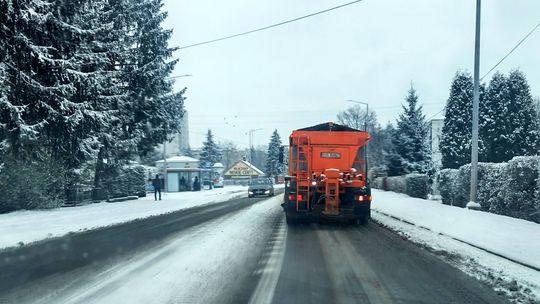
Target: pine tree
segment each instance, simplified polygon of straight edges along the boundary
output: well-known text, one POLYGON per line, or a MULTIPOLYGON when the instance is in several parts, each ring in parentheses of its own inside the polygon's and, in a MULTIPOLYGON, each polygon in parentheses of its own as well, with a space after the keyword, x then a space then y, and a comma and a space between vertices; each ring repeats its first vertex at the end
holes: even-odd
POLYGON ((507 138, 503 135, 506 121, 508 100, 508 83, 507 79, 503 74, 496 72, 493 76, 487 89, 485 97, 480 105, 479 135, 485 148, 485 158, 480 158, 480 161, 487 162, 501 162, 505 160, 509 142, 507 138))
POLYGON ((168 78, 179 60, 171 60, 172 54, 177 49, 168 47, 168 42, 173 31, 162 29, 161 24, 167 17, 167 13, 162 11, 162 0, 129 0, 130 10, 133 19, 130 23, 133 34, 129 36, 131 52, 129 57, 130 69, 126 69, 124 77, 127 82, 128 90, 127 94, 131 107, 122 110, 124 119, 122 126, 125 139, 132 142, 136 145, 136 151, 140 154, 151 152, 157 144, 164 142, 172 134, 179 132, 181 118, 183 114, 183 92, 173 93, 173 81, 168 78))
POLYGON ((509 143, 505 160, 509 160, 515 156, 532 155, 537 155, 540 150, 540 122, 536 118, 534 102, 530 92, 530 87, 523 72, 517 70, 510 72, 508 78, 508 86, 507 123, 505 123, 505 134, 509 143))
POLYGON ((408 173, 406 163, 403 157, 398 153, 394 144, 394 139, 397 135, 396 136, 397 131, 393 125, 389 123, 385 129, 386 134, 389 136, 389 145, 385 147, 384 153, 385 161, 387 168, 387 176, 398 176, 403 175, 408 173))
POLYGON ((422 106, 418 106, 418 97, 412 85, 405 100, 407 104, 403 106, 403 112, 399 117, 397 124, 397 129, 392 138, 393 145, 395 149, 395 155, 392 156, 391 163, 397 172, 410 173, 414 172, 423 173, 429 172, 431 168, 431 163, 429 149, 427 145, 427 125, 422 110, 422 106), (403 166, 403 168, 398 167, 403 166))
MULTIPOLYGON (((442 164, 443 168, 458 168, 465 164, 470 163, 471 151, 472 123, 473 78, 468 72, 457 72, 451 84, 450 93, 445 110, 445 116, 441 138, 439 145, 442 156, 442 164)), ((479 135, 479 159, 485 159, 485 150, 482 142, 482 138, 479 135)), ((480 90, 480 104, 485 103, 483 102, 485 88, 481 85, 480 90)))
POLYGON ((188 144, 187 148, 185 148, 182 152, 183 155, 186 156, 191 157, 195 157, 195 155, 193 151, 189 145, 188 144))
POLYGON ((265 167, 267 176, 272 177, 282 175, 284 171, 284 167, 282 163, 280 163, 280 153, 282 153, 280 148, 282 144, 280 136, 276 128, 273 133, 269 142, 266 163, 265 167))
POLYGON ((217 145, 214 140, 214 137, 210 129, 209 129, 207 133, 205 142, 203 143, 203 147, 200 156, 200 168, 209 168, 213 166, 213 165, 221 160, 221 153, 217 145))
POLYGON ((62 88, 54 85, 47 86, 39 82, 39 77, 43 70, 49 70, 48 66, 49 48, 38 44, 41 33, 36 29, 43 29, 50 11, 50 3, 46 1, 30 0, 19 0, 15 1, 3 2, 0 6, 2 13, 0 20, 0 32, 2 36, 0 50, 4 73, 3 77, 4 97, 0 100, 1 118, 0 122, 4 131, 3 138, 10 146, 10 154, 20 158, 26 157, 37 151, 36 147, 40 146, 40 135, 47 123, 48 115, 52 112, 46 100, 51 98, 56 91, 62 88))

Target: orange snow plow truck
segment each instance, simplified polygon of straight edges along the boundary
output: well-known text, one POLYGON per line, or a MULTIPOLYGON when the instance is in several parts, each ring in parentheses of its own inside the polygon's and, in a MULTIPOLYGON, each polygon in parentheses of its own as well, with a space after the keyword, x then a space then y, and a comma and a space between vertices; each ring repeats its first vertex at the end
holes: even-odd
POLYGON ((367 144, 370 138, 368 133, 330 122, 306 128, 293 131, 289 138, 288 167, 288 175, 285 179, 285 194, 283 206, 288 224, 294 223, 299 220, 311 220, 320 221, 329 219, 352 223, 366 224, 370 217, 371 192, 367 178, 367 144))

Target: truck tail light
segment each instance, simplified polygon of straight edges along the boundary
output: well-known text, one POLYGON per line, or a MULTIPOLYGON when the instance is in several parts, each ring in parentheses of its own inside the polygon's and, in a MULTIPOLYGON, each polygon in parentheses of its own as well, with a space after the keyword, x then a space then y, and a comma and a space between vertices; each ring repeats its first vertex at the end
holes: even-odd
POLYGON ((357 195, 355 195, 355 201, 362 202, 371 202, 372 198, 371 196, 357 195))
POLYGON ((296 195, 296 196, 292 194, 289 194, 288 196, 288 200, 291 201, 292 201, 296 199, 297 201, 301 201, 303 200, 303 196, 300 194, 296 195))

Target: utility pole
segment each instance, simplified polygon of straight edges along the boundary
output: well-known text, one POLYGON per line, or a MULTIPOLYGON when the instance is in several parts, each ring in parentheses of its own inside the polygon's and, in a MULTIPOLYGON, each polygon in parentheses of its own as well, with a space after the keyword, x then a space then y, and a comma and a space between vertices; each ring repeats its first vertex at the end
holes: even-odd
POLYGON ((469 209, 480 209, 481 207, 477 200, 477 189, 478 167, 478 140, 479 108, 479 77, 480 55, 480 30, 481 8, 481 0, 476 0, 476 25, 475 42, 474 65, 474 77, 473 100, 472 130, 471 168, 470 198, 470 199, 466 206, 469 209))
POLYGON ((260 129, 253 129, 249 130, 248 135, 249 133, 249 150, 250 148, 249 159, 250 157, 249 162, 252 163, 253 161, 253 133, 257 131, 262 130, 262 128, 258 128, 260 129))
POLYGON ((164 161, 163 165, 164 179, 164 183, 163 188, 165 191, 163 192, 167 192, 168 191, 167 176, 167 167, 168 167, 167 163, 166 148, 166 144, 167 140, 165 140, 163 144, 163 157, 164 161))

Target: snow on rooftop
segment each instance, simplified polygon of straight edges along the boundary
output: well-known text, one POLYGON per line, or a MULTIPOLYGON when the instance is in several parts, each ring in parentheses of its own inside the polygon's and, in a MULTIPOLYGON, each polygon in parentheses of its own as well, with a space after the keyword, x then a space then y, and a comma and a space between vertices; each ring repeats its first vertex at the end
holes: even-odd
MULTIPOLYGON (((181 163, 190 162, 199 162, 199 160, 191 157, 185 156, 175 156, 166 159, 166 162, 170 163, 177 162, 183 162, 181 163)), ((165 161, 163 160, 158 160, 160 161, 156 161, 156 163, 162 163, 165 161)))

